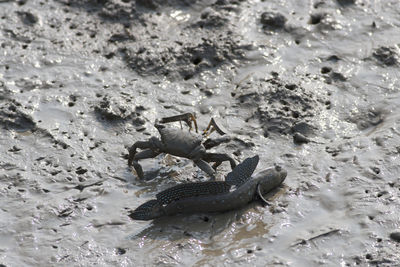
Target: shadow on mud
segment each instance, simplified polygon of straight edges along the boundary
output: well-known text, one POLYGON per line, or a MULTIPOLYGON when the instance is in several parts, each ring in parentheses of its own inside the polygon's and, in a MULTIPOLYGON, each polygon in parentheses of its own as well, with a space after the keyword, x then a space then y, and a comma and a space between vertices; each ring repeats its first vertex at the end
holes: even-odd
POLYGON ((231 224, 237 220, 238 216, 236 211, 219 214, 200 214, 187 216, 177 215, 178 216, 165 217, 154 220, 152 224, 147 228, 138 233, 133 234, 128 237, 128 239, 132 239, 149 238, 155 240, 160 240, 167 239, 171 241, 194 238, 197 239, 209 239, 227 229, 231 224))
POLYGON ((166 239, 173 241, 184 239, 189 239, 193 238, 201 240, 208 240, 221 233, 225 230, 229 228, 231 224, 239 220, 241 216, 249 209, 249 206, 239 211, 233 211, 222 213, 187 215, 180 215, 164 217, 154 220, 151 225, 140 232, 132 234, 127 238, 133 240, 135 239, 148 238, 155 240, 162 240, 166 239))

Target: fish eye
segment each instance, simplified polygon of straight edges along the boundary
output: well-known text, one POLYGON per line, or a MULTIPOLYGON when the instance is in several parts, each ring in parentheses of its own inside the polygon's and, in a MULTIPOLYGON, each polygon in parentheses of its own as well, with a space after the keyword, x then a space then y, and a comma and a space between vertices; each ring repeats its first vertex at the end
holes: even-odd
POLYGON ((278 173, 279 172, 282 170, 281 166, 277 165, 276 164, 275 169, 278 173))

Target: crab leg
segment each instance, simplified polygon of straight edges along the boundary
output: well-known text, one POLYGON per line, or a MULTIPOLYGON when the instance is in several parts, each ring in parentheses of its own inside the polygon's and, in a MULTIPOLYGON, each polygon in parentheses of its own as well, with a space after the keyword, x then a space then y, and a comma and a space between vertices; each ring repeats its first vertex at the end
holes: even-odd
POLYGON ((192 128, 192 121, 195 127, 196 133, 198 132, 198 128, 196 118, 194 113, 186 113, 184 114, 168 117, 162 118, 160 121, 160 123, 166 123, 179 121, 180 122, 182 121, 186 123, 189 127, 189 132, 192 128))
POLYGON ((204 130, 203 135, 205 136, 209 136, 212 132, 217 131, 220 135, 224 135, 225 133, 216 123, 214 119, 215 118, 212 118, 209 123, 206 129, 204 130))
POLYGON ((208 163, 201 159, 197 159, 199 160, 194 160, 194 163, 202 170, 210 176, 213 181, 215 178, 215 171, 208 163))
POLYGON ((138 148, 143 149, 147 149, 152 147, 152 143, 149 141, 137 141, 128 149, 129 153, 128 160, 128 166, 131 166, 136 153, 136 149, 138 148))
POLYGON ((142 151, 135 155, 132 160, 132 164, 139 178, 142 179, 144 178, 144 174, 141 165, 137 162, 142 159, 153 158, 160 154, 159 153, 150 149, 148 149, 143 151, 142 151))
POLYGON ((206 140, 203 144, 206 149, 210 149, 211 148, 219 145, 223 143, 227 143, 227 142, 231 141, 231 137, 226 135, 220 138, 215 139, 211 139, 211 138, 206 140))
POLYGON ((231 166, 231 169, 233 169, 236 167, 236 163, 233 158, 226 154, 214 153, 206 153, 206 155, 202 158, 208 162, 215 162, 214 166, 213 164, 213 169, 215 169, 224 161, 229 161, 231 166))

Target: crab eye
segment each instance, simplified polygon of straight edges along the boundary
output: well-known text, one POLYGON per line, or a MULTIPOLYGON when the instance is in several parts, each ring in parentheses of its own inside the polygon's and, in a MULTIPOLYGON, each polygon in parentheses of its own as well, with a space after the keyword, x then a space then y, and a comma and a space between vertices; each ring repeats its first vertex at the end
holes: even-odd
POLYGON ((278 165, 276 165, 275 168, 276 171, 279 172, 283 169, 278 165))

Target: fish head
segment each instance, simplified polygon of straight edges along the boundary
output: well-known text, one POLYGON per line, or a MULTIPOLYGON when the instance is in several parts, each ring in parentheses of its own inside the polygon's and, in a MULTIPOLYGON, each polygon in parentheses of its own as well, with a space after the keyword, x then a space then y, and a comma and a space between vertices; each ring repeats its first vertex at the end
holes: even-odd
POLYGON ((277 187, 286 179, 287 175, 287 171, 285 170, 281 167, 277 165, 277 166, 271 168, 265 169, 261 171, 256 174, 255 179, 259 180, 258 184, 263 193, 266 193, 272 190, 277 187))

